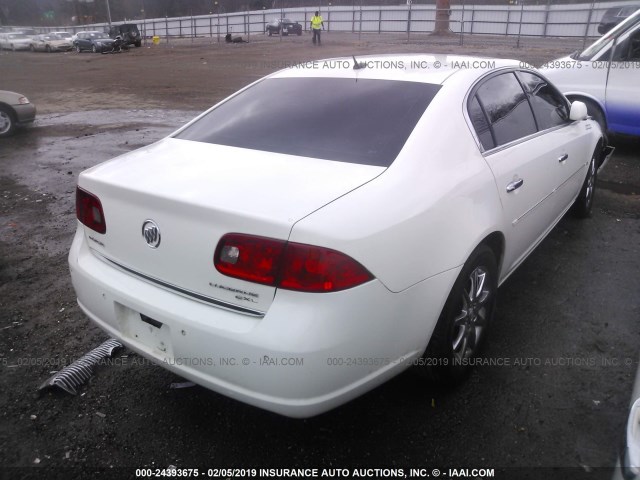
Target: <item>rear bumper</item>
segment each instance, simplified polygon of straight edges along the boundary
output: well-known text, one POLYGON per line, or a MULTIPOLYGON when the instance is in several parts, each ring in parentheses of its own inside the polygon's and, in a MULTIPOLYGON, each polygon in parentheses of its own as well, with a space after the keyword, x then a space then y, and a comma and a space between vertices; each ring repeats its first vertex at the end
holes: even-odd
POLYGON ((72 281, 82 310, 100 327, 133 350, 181 376, 229 397, 287 416, 303 418, 319 414, 346 402, 373 388, 403 370, 424 351, 447 293, 457 274, 457 270, 441 274, 400 293, 392 293, 376 280, 353 289, 332 294, 309 294, 279 290, 265 317, 258 318, 208 305, 166 290, 113 267, 92 253, 81 228, 76 233, 69 257, 72 281), (153 321, 142 321, 147 316, 153 321))
POLYGON ((102 43, 98 45, 97 44, 95 45, 96 47, 97 52, 105 52, 113 50, 113 43, 102 43))

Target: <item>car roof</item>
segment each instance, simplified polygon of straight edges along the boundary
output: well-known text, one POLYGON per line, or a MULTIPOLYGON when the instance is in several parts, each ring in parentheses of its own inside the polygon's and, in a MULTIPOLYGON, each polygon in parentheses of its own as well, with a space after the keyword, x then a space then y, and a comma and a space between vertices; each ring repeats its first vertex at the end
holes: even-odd
POLYGON ((354 57, 343 57, 303 62, 292 65, 271 75, 272 78, 315 77, 340 78, 362 78, 410 81, 435 84, 442 84, 455 73, 457 77, 466 76, 471 83, 484 74, 501 68, 516 67, 532 68, 525 63, 516 60, 440 54, 389 54, 385 55, 356 55, 355 59, 360 63, 367 63, 367 68, 354 69, 354 57))

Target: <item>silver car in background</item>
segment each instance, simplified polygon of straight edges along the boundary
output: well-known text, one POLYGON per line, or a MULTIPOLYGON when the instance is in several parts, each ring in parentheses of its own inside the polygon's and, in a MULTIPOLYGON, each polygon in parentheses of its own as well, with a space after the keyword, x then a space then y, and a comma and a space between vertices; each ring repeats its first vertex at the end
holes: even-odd
POLYGON ((13 50, 11 51, 24 50, 29 50, 32 41, 31 38, 24 34, 20 33, 5 33, 0 35, 0 49, 13 50))
POLYGON ((30 46, 31 51, 43 51, 48 53, 60 51, 70 51, 74 48, 70 38, 66 39, 56 34, 42 34, 34 37, 30 46))
POLYGON ((36 108, 25 96, 15 92, 0 90, 0 139, 9 136, 14 133, 16 127, 22 126, 31 123, 35 120, 36 112, 36 108))

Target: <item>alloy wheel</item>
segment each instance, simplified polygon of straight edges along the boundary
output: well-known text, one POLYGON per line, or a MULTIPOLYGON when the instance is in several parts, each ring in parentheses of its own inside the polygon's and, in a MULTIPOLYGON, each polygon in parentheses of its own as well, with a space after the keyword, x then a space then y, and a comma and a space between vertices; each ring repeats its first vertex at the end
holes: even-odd
POLYGON ((472 357, 476 354, 485 328, 488 322, 488 317, 491 313, 490 299, 493 294, 488 272, 484 267, 478 266, 470 273, 460 299, 460 310, 453 320, 453 338, 451 347, 455 359, 459 361, 472 357))
POLYGON ((12 120, 7 112, 0 110, 0 135, 7 133, 10 129, 12 125, 12 120))

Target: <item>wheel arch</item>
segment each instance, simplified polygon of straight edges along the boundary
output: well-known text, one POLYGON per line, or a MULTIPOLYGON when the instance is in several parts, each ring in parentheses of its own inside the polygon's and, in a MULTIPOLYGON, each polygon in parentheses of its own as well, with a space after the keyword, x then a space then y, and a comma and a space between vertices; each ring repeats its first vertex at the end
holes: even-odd
POLYGON ((582 101, 587 103, 591 103, 600 110, 604 119, 606 125, 608 126, 608 121, 606 113, 606 109, 602 102, 597 98, 589 94, 581 92, 569 92, 564 95, 571 101, 582 101))
POLYGON ((503 233, 499 231, 494 231, 488 235, 480 242, 479 242, 478 246, 484 244, 490 248, 494 254, 499 273, 501 271, 505 248, 505 238, 503 233))
POLYGON ((570 91, 563 94, 569 99, 577 100, 581 101, 586 100, 595 103, 604 113, 605 109, 603 102, 595 96, 591 94, 583 92, 577 91, 570 91))
POLYGON ((0 108, 2 108, 8 111, 8 112, 12 117, 12 119, 15 123, 17 120, 17 115, 15 109, 10 105, 6 103, 0 101, 0 108))

